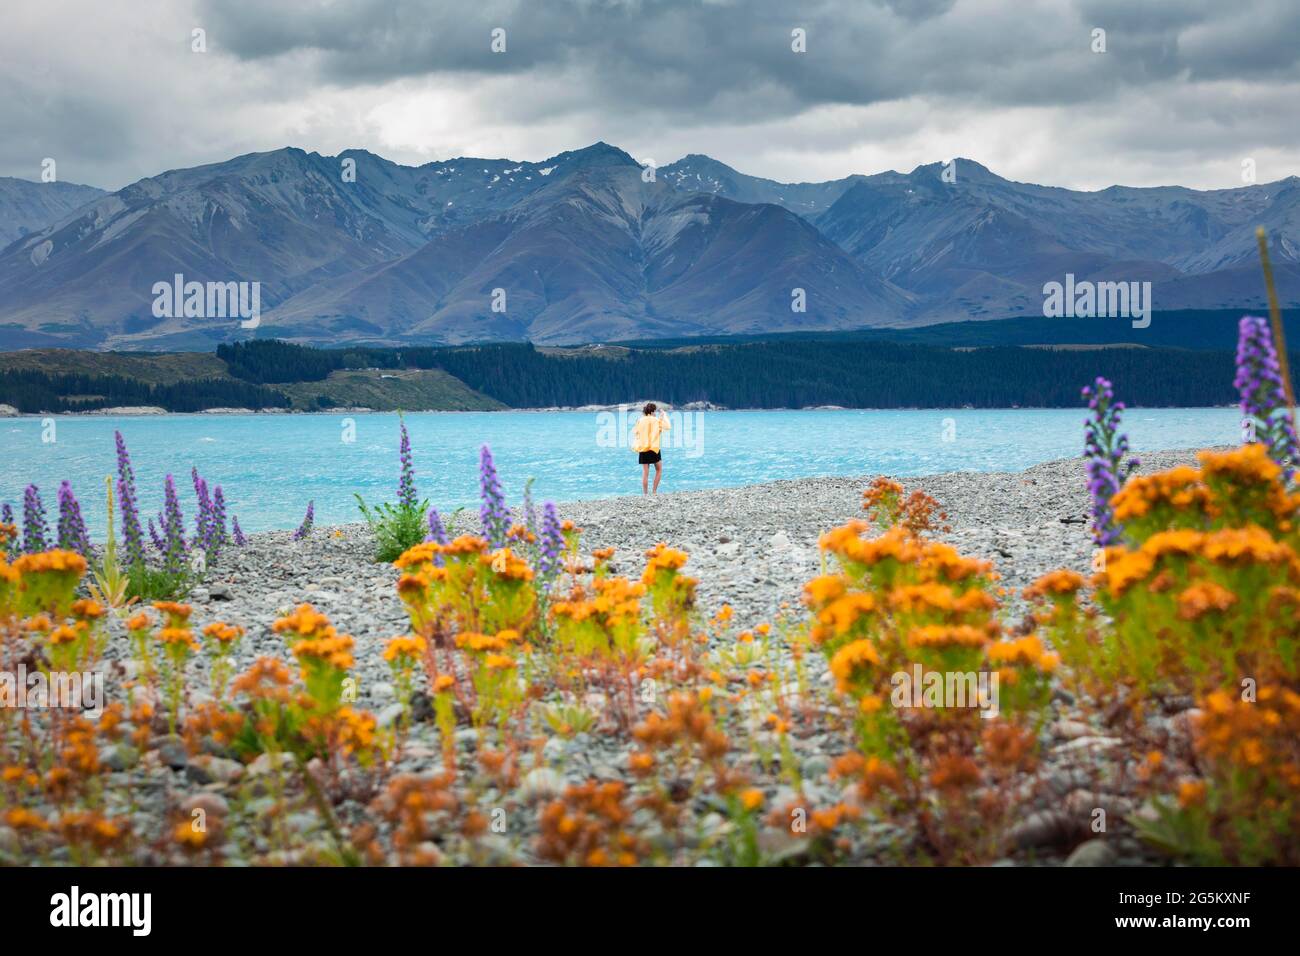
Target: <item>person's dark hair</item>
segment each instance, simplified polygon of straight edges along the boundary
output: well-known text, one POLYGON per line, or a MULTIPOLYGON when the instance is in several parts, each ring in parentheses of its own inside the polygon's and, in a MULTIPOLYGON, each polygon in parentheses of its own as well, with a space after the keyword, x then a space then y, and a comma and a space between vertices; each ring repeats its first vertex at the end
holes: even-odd
POLYGON ((656 411, 657 407, 655 403, 649 401, 643 408, 643 414, 648 415, 652 415, 656 411))

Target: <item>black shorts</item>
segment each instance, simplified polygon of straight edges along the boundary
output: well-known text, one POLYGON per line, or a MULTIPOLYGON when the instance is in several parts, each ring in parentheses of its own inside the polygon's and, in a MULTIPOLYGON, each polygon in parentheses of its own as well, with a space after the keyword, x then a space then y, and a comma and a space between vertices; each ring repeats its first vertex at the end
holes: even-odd
POLYGON ((654 464, 661 462, 661 455, 659 451, 640 451, 638 461, 641 464, 654 464))

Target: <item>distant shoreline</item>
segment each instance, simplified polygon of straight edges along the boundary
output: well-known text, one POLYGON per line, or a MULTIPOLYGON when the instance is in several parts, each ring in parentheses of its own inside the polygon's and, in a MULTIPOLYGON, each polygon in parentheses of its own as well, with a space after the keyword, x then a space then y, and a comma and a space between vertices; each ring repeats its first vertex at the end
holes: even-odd
MULTIPOLYGON (((340 408, 305 410, 281 409, 212 409, 193 412, 174 412, 156 408, 115 408, 70 412, 18 412, 0 405, 0 420, 55 418, 158 418, 284 416, 395 415, 399 411, 364 408, 340 408)), ((688 412, 901 412, 924 411, 936 412, 993 411, 1070 411, 1060 406, 1004 406, 994 407, 960 406, 852 407, 845 406, 763 407, 732 408, 704 403, 695 403, 679 406, 657 400, 656 405, 667 411, 688 412)), ((641 408, 642 401, 610 405, 483 409, 403 409, 402 414, 495 414, 518 413, 598 413, 641 408)), ((1235 408, 1234 402, 1220 405, 1128 405, 1129 410, 1209 410, 1235 408)))
MULTIPOLYGON (((375 348, 353 353, 264 339, 224 346, 215 353, 106 353, 52 349, 0 354, 0 406, 100 414, 160 414, 159 409, 203 414, 363 413, 369 410, 456 410, 601 411, 632 398, 678 397, 662 404, 692 410, 1079 407, 1081 387, 1101 376, 1113 381, 1131 407, 1217 407, 1235 402, 1232 350, 1174 348, 1160 342, 1123 343, 1013 342, 996 346, 963 338, 943 345, 856 338, 833 340, 811 338, 645 349, 540 348, 526 343, 485 344, 472 347, 375 348)), ((1201 319, 1200 326, 1224 332, 1229 324, 1201 319)))

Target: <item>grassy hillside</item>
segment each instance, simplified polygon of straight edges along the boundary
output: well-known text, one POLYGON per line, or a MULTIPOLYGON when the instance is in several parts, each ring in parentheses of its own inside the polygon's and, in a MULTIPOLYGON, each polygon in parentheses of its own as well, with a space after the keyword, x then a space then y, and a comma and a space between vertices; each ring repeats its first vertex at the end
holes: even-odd
POLYGON ((97 352, 67 349, 34 349, 14 352, 0 352, 0 370, 33 370, 53 374, 67 374, 101 376, 120 376, 153 385, 166 385, 206 378, 230 379, 225 363, 212 353, 188 352, 164 353, 138 352, 97 352))
POLYGON ((476 392, 454 377, 439 369, 385 370, 368 369, 332 371, 324 381, 290 383, 275 385, 276 389, 291 397, 294 408, 313 409, 321 407, 356 406, 385 411, 400 409, 407 410, 497 410, 505 407, 501 402, 476 392))
POLYGON ((226 363, 212 352, 147 353, 101 352, 61 349, 40 349, 0 353, 0 404, 9 404, 29 413, 122 405, 156 404, 180 412, 224 405, 243 407, 279 406, 308 411, 340 406, 392 410, 492 410, 504 407, 500 402, 473 390, 442 369, 381 370, 371 369, 334 371, 323 381, 281 383, 253 390, 241 379, 232 375, 226 363), (248 396, 262 399, 256 404, 248 396))

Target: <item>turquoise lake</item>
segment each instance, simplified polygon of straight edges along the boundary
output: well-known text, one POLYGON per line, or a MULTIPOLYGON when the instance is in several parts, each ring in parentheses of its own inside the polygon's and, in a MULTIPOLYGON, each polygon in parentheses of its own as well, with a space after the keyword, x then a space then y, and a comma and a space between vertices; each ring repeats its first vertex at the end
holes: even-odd
MULTIPOLYGON (((0 501, 12 502, 20 515, 24 486, 37 484, 53 526, 60 480, 70 479, 95 538, 102 538, 104 514, 103 478, 115 470, 114 430, 121 429, 131 452, 143 514, 154 515, 161 509, 164 475, 175 475, 187 519, 192 516, 191 465, 222 491, 245 532, 295 527, 312 499, 318 525, 359 521, 354 492, 373 502, 395 498, 398 467, 397 414, 304 415, 186 415, 121 417, 82 416, 0 419, 3 452, 0 501)), ((661 490, 670 492, 814 476, 1019 470, 1039 462, 1081 454, 1085 410, 895 410, 710 411, 675 413, 661 490)), ((511 502, 516 504, 529 477, 538 503, 639 493, 640 469, 625 440, 634 418, 608 412, 408 413, 418 492, 443 512, 476 504, 479 448, 489 444, 511 502)), ((1123 424, 1136 451, 1238 443, 1240 415, 1235 409, 1129 409, 1123 424)))

